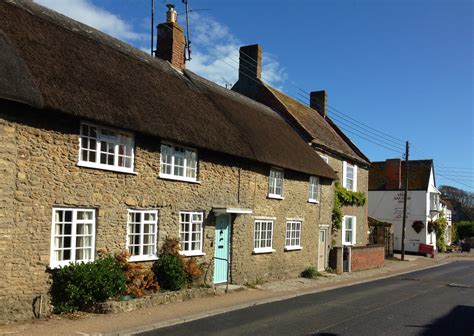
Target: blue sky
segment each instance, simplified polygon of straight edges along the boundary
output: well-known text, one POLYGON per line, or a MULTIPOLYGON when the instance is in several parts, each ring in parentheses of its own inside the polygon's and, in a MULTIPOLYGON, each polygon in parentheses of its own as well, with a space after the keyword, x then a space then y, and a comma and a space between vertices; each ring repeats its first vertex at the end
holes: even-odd
MULTIPOLYGON (((193 60, 186 65, 199 74, 221 84, 234 83, 237 77, 238 49, 241 45, 259 43, 263 46, 264 80, 301 100, 308 101, 307 92, 324 89, 329 93, 330 116, 345 129, 347 134, 372 161, 402 156, 405 139, 412 144, 411 159, 434 158, 437 184, 448 184, 474 192, 473 41, 473 2, 469 0, 302 0, 298 1, 276 0, 188 0, 192 10, 211 9, 193 12, 191 18, 191 38, 193 49, 193 60)), ((149 50, 150 22, 150 0, 38 0, 36 1, 114 36, 144 50, 149 50)), ((156 24, 164 20, 167 1, 155 0, 155 12, 156 24)), ((178 13, 183 12, 184 8, 180 0, 174 0, 178 13)))

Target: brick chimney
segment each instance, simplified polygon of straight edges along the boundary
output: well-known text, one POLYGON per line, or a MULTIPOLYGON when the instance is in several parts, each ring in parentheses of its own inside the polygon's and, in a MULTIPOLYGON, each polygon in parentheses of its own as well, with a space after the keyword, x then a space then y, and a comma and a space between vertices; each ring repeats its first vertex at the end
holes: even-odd
POLYGON ((248 81, 254 79, 261 79, 262 61, 262 51, 260 45, 256 44, 254 45, 243 46, 240 48, 239 67, 239 80, 248 81))
POLYGON ((401 187, 401 160, 399 159, 387 159, 385 165, 385 171, 386 189, 399 190, 401 187))
POLYGON ((170 62, 174 66, 179 69, 185 69, 185 41, 183 29, 177 22, 177 13, 173 5, 167 5, 168 9, 166 17, 167 17, 166 23, 162 23, 157 26, 157 44, 155 56, 170 62))
POLYGON ((326 118, 327 112, 327 106, 328 96, 327 91, 323 90, 321 91, 314 91, 310 93, 310 107, 314 109, 324 118, 326 118))

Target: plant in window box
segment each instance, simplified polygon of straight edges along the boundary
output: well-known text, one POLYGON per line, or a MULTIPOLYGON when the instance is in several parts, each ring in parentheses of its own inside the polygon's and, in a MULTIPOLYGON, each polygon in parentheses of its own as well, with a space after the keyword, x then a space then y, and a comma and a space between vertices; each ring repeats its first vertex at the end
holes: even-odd
POLYGON ((414 221, 412 225, 412 227, 416 233, 420 233, 424 227, 424 223, 421 221, 414 221))

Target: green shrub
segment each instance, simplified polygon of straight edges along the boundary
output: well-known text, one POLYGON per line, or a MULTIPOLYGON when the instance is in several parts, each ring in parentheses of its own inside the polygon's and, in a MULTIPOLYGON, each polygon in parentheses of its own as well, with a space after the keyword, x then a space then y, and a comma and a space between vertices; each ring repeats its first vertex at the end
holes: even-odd
POLYGON ((311 279, 315 278, 322 275, 321 274, 321 273, 317 271, 316 270, 314 267, 307 267, 301 274, 302 277, 311 279))
POLYGON ((52 275, 53 282, 51 290, 54 308, 54 312, 61 313, 73 312, 84 308, 94 303, 103 302, 109 298, 123 294, 125 289, 125 278, 120 266, 115 260, 113 256, 107 256, 93 262, 72 264, 58 269, 54 269, 52 275))
POLYGON ((339 182, 335 182, 335 186, 334 205, 332 213, 332 232, 336 232, 342 228, 342 223, 343 215, 341 207, 345 206, 364 206, 367 200, 366 195, 362 192, 355 192, 348 190, 342 186, 339 182))
POLYGON ((157 261, 153 264, 153 270, 156 278, 161 287, 161 288, 174 291, 182 289, 187 283, 187 277, 185 271, 183 262, 180 256, 169 254, 162 254, 157 261))
POLYGON ((456 224, 457 237, 460 239, 463 239, 471 237, 474 237, 474 222, 466 221, 462 221, 456 224))

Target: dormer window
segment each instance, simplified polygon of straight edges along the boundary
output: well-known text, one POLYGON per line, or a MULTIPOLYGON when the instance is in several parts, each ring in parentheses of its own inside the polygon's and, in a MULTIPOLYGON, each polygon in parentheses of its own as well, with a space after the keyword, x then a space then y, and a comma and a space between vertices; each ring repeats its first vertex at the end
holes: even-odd
POLYGON ((87 123, 82 123, 80 134, 80 152, 78 164, 80 166, 123 172, 133 173, 134 159, 134 138, 132 134, 125 132, 98 126, 87 123))
POLYGON ((351 191, 357 191, 357 165, 353 165, 345 161, 343 163, 343 187, 351 191))
POLYGON ((271 198, 283 199, 283 186, 284 174, 283 170, 276 169, 272 168, 270 171, 269 180, 269 184, 268 197, 271 198))
POLYGON ((166 143, 162 143, 161 148, 161 166, 160 177, 191 182, 197 182, 197 152, 192 149, 181 147, 166 143))

